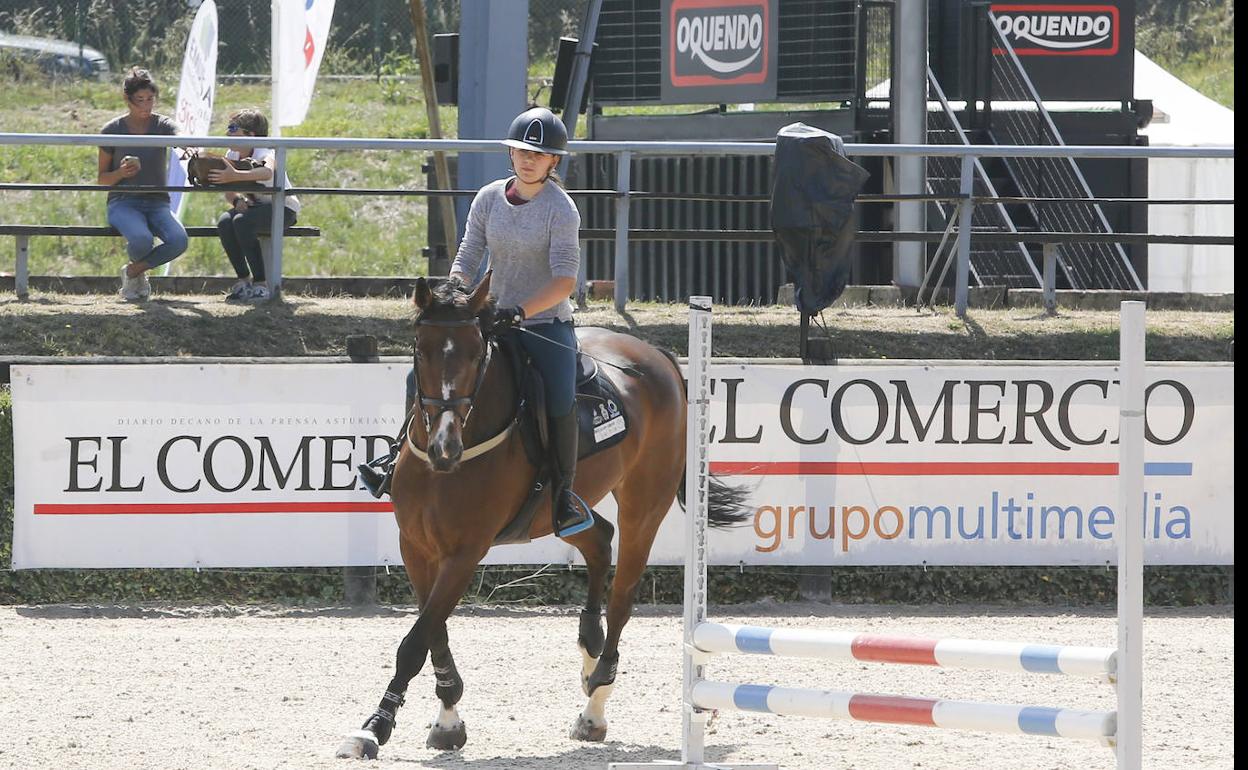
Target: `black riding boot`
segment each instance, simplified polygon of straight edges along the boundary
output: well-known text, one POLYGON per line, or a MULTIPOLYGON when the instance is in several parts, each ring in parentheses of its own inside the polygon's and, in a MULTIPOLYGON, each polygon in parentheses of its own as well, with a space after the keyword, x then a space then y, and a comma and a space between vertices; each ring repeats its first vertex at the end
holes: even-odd
POLYGON ((593 512, 585 502, 572 491, 577 460, 578 426, 575 408, 571 413, 549 419, 549 426, 554 458, 552 499, 553 511, 553 529, 557 537, 567 537, 583 531, 593 525, 593 512))
MULTIPOLYGON (((389 453, 375 459, 369 463, 357 465, 358 477, 365 487, 374 497, 379 499, 390 492, 394 471, 395 462, 402 447, 402 441, 406 439, 403 431, 391 445, 389 453)), ((414 400, 408 399, 405 404, 404 430, 408 427, 407 417, 411 412, 414 400)))
POLYGON ((389 493, 398 451, 393 443, 388 453, 375 459, 369 463, 357 465, 357 471, 360 481, 373 497, 379 498, 389 493))

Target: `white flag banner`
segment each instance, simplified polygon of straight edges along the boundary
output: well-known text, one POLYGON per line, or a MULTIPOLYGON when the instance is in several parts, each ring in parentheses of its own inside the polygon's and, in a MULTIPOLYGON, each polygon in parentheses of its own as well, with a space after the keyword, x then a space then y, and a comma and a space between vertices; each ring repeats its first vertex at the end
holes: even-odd
POLYGON ((273 5, 276 15, 276 47, 273 65, 276 126, 296 126, 304 120, 313 95, 316 79, 326 46, 334 9, 334 0, 274 0, 273 5))
MULTIPOLYGON (((218 54, 218 16, 214 0, 204 0, 197 10, 185 48, 174 118, 183 133, 189 135, 206 135, 210 132, 215 94, 215 76, 218 54)), ((178 149, 172 147, 168 170, 167 185, 173 187, 186 185, 187 179, 187 165, 178 149)), ((181 218, 186 199, 183 193, 170 193, 170 206, 176 217, 181 218)))

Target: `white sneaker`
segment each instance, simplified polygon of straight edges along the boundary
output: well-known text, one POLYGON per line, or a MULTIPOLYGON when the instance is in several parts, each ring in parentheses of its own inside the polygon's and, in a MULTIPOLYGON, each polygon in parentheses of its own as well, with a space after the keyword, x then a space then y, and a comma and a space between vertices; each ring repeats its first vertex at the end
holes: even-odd
POLYGON ((261 285, 253 284, 247 293, 242 299, 247 302, 257 303, 261 302, 265 302, 271 299, 271 294, 270 290, 267 286, 261 285))
POLYGON ((118 294, 124 301, 141 301, 143 297, 140 292, 140 284, 138 279, 129 276, 127 270, 127 266, 123 266, 120 271, 120 274, 122 282, 118 294))
POLYGON ((250 281, 246 279, 239 279, 230 289, 225 298, 226 301, 237 301, 245 299, 249 295, 252 285, 250 281))
POLYGON ((150 299, 152 292, 152 288, 146 272, 137 277, 137 290, 140 300, 146 300, 150 299))

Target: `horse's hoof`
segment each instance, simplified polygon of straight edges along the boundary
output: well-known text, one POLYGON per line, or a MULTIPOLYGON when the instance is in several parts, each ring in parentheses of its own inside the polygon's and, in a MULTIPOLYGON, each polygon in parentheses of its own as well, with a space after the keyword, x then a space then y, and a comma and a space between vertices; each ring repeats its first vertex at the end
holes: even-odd
POLYGON ((367 731, 358 731, 348 736, 337 750, 335 757, 341 759, 365 759, 372 760, 378 757, 379 745, 374 735, 367 731))
POLYGON ((466 731, 465 724, 461 721, 448 728, 441 727, 435 724, 430 730, 426 743, 427 748, 443 751, 454 751, 462 748, 466 743, 466 731))
POLYGON ((575 740, 591 742, 601 742, 605 740, 607 729, 605 722, 601 725, 595 724, 579 715, 576 721, 570 732, 569 737, 575 740))

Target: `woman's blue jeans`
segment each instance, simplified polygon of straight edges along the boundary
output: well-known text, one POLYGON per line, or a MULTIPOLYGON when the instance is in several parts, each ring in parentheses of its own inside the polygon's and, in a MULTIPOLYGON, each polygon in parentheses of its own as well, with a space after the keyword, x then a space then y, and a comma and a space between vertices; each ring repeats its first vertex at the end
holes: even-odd
POLYGON ((126 241, 128 254, 130 262, 144 262, 150 267, 156 267, 171 261, 185 252, 188 246, 188 238, 184 227, 173 215, 168 201, 153 197, 127 196, 110 201, 107 206, 107 218, 110 225, 117 229, 126 241), (154 238, 159 238, 162 243, 158 246, 154 245, 154 238))

